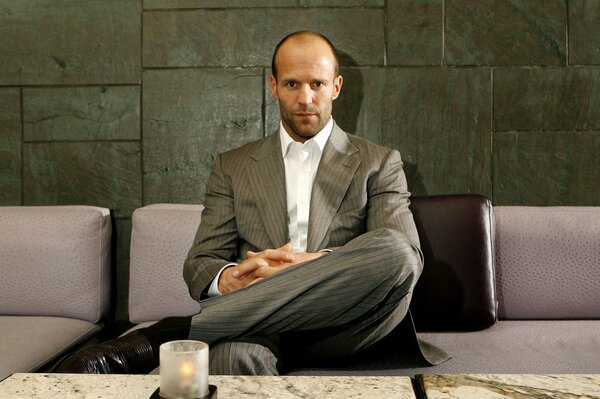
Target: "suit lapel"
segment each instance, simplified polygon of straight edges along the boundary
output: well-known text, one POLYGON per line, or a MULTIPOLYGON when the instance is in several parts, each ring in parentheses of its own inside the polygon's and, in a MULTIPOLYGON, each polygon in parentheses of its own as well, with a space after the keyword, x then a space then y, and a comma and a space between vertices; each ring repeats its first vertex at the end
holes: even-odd
POLYGON ((308 230, 307 247, 307 252, 313 252, 318 250, 337 211, 346 193, 354 175, 360 163, 360 158, 357 149, 349 140, 346 134, 335 124, 331 135, 324 149, 312 189, 308 230))
POLYGON ((274 134, 266 139, 261 146, 251 156, 254 162, 250 162, 247 172, 251 190, 255 195, 260 216, 273 248, 279 247, 288 241, 287 224, 286 186, 283 161, 281 153, 281 147, 278 133, 274 134))

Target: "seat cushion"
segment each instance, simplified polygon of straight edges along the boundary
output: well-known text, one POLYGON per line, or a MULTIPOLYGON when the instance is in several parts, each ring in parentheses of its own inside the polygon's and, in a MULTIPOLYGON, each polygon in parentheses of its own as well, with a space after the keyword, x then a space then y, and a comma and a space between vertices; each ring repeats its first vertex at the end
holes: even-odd
POLYGON ((499 309, 499 317, 506 319, 600 319, 600 207, 538 207, 500 206, 494 208, 496 224, 496 238, 495 243, 499 309))
POLYGON ((130 266, 129 307, 129 317, 131 322, 136 323, 161 319, 170 316, 185 316, 198 313, 200 306, 190 295, 183 278, 183 265, 200 223, 203 206, 199 205, 167 204, 154 204, 137 209, 132 216, 132 228, 130 266))
POLYGON ((68 349, 91 338, 101 329, 100 325, 81 320, 69 318, 37 316, 0 316, 0 381, 15 372, 30 372, 35 371, 60 355, 68 349))
POLYGON ((426 367, 417 363, 414 355, 398 349, 389 347, 389 342, 383 342, 387 347, 379 348, 378 354, 364 361, 350 362, 345 367, 323 368, 305 368, 292 370, 289 374, 302 375, 401 375, 412 376, 420 374, 461 373, 525 373, 548 374, 597 373, 600 368, 600 320, 561 321, 537 321, 500 321, 492 327, 483 331, 465 332, 439 332, 418 334, 421 338, 442 348, 452 355, 451 359, 436 366, 426 367))
POLYGON ((0 315, 56 316, 76 318, 96 323, 107 313, 109 304, 111 227, 109 209, 87 206, 33 206, 29 207, 0 207, 0 274, 0 315))
POLYGON ((472 333, 451 333, 421 334, 422 338, 443 348, 454 356, 446 363, 427 370, 420 370, 421 373, 533 373, 541 374, 550 373, 556 374, 567 373, 597 373, 600 368, 600 320, 560 320, 556 321, 542 320, 525 320, 521 321, 499 321, 497 325, 488 330, 472 333))
POLYGON ((411 305, 411 309, 417 330, 423 331, 474 330, 484 329, 494 324, 497 318, 494 268, 492 242, 492 215, 490 202, 484 197, 477 195, 449 195, 443 196, 413 197, 411 207, 418 231, 424 256, 424 270, 416 286, 411 305))

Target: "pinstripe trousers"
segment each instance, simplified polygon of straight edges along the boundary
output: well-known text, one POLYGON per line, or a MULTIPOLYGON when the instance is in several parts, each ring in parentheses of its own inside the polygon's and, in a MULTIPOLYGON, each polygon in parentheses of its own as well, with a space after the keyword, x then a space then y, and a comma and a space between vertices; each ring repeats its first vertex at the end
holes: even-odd
POLYGON ((244 374, 277 375, 284 365, 293 365, 296 355, 324 360, 339 359, 362 351, 382 338, 394 329, 406 315, 414 286, 422 269, 422 262, 418 252, 399 231, 381 228, 364 234, 325 256, 287 268, 263 280, 235 292, 201 301, 201 312, 193 316, 189 337, 210 344, 210 373, 215 374, 244 374))

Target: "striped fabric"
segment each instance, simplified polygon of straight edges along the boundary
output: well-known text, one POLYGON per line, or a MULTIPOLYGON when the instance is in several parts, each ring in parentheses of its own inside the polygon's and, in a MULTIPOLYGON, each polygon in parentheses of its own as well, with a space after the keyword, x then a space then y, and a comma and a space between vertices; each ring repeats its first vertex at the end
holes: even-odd
MULTIPOLYGON (((312 190, 307 251, 312 252, 325 248, 336 249, 328 255, 284 270, 267 279, 233 293, 200 301, 202 312, 193 317, 190 338, 202 340, 215 346, 211 360, 214 368, 232 373, 274 374, 281 369, 281 349, 301 348, 294 352, 324 359, 343 357, 361 351, 390 332, 405 317, 414 285, 423 267, 416 228, 409 208, 409 195, 399 153, 344 132, 336 125, 324 150, 312 190), (267 345, 261 339, 275 334, 278 338, 267 345)), ((184 277, 193 297, 199 300, 218 271, 228 262, 239 260, 246 252, 280 247, 288 241, 284 171, 278 135, 275 134, 217 157, 206 191, 202 221, 184 268, 184 277)))

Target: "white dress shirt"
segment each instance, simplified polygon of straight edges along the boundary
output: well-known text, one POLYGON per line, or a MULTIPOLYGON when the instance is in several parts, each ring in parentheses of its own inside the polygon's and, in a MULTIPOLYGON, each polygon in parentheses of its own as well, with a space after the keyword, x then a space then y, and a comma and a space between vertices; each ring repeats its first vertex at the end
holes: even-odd
POLYGON ((333 128, 333 121, 331 118, 324 128, 312 138, 303 143, 293 141, 281 124, 280 127, 280 138, 285 169, 288 224, 288 230, 293 252, 305 252, 307 245, 308 224, 310 209, 311 192, 317 170, 324 148, 333 128))
MULTIPOLYGON (((333 129, 333 120, 331 116, 328 122, 321 131, 304 143, 295 142, 286 131, 281 123, 279 131, 281 147, 285 170, 287 206, 289 239, 292 245, 292 252, 305 252, 307 246, 308 224, 310 209, 311 192, 315 177, 325 145, 330 136, 333 129)), ((208 291, 209 297, 221 295, 218 289, 218 280, 223 270, 230 266, 236 265, 236 263, 231 263, 224 266, 213 280, 208 291)))

